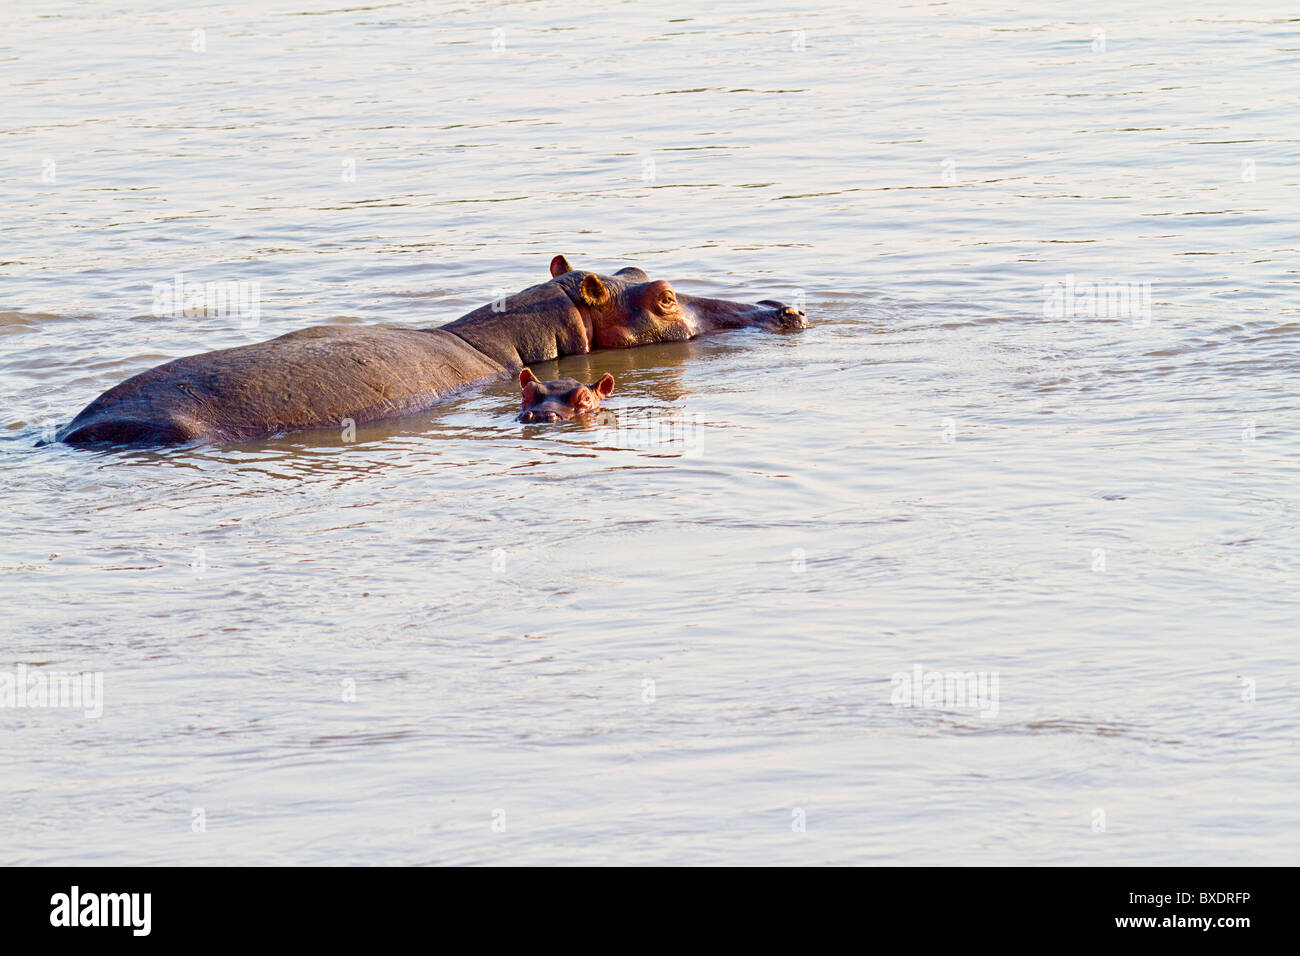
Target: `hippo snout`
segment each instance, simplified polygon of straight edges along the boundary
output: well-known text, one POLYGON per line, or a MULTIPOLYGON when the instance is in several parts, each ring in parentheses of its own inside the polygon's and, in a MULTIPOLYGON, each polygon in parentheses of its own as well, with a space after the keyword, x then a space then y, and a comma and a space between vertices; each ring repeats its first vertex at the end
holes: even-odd
POLYGON ((770 311, 764 318, 763 324, 770 329, 781 331, 797 331, 809 328, 809 323, 804 311, 775 300, 763 300, 757 304, 767 307, 770 311))
POLYGON ((517 422, 529 424, 552 423, 569 420, 572 416, 562 416, 557 410, 546 408, 534 408, 521 412, 517 417, 517 422))
POLYGON ((806 315, 803 311, 790 306, 783 306, 777 318, 778 326, 783 330, 796 331, 808 328, 809 324, 806 315))

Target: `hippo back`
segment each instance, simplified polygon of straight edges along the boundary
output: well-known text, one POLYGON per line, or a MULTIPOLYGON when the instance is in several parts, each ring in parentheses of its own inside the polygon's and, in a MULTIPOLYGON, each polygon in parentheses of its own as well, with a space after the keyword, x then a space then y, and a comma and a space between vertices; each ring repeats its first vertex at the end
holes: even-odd
POLYGON ((313 427, 336 427, 347 418, 356 423, 417 412, 465 385, 503 372, 503 367, 450 333, 379 326, 329 325, 298 330, 265 342, 184 357, 141 373, 100 395, 57 436, 69 443, 173 444, 192 440, 231 441, 313 427))

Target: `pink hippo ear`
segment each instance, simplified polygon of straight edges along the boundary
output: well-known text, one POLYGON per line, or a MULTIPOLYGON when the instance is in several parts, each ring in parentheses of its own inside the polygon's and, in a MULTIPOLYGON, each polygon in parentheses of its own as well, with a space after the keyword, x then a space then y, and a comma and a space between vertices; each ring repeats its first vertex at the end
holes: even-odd
POLYGON ((530 369, 525 368, 520 371, 519 380, 520 386, 522 390, 521 403, 521 410, 525 409, 536 401, 538 381, 530 369))
POLYGON ((609 298, 608 290, 602 281, 594 274, 588 273, 583 280, 580 292, 583 301, 587 306, 597 307, 605 304, 609 298))
POLYGON ((554 256, 550 264, 550 275, 554 278, 573 270, 564 254, 554 256))
POLYGON ((603 398, 608 396, 612 393, 615 383, 614 377, 610 374, 606 372, 591 388, 603 398))

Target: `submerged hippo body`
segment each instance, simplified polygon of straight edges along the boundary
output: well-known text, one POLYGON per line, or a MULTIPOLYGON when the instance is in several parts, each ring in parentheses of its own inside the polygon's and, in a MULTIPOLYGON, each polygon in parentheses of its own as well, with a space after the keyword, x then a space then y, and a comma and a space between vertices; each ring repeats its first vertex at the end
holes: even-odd
POLYGON ((143 372, 103 393, 57 434, 59 440, 75 444, 103 443, 161 445, 198 441, 240 441, 302 429, 339 426, 347 418, 358 424, 418 412, 471 383, 515 373, 528 364, 601 349, 683 340, 721 330, 753 326, 781 330, 806 328, 804 313, 770 300, 750 305, 678 294, 664 281, 651 281, 641 269, 626 268, 610 277, 572 269, 562 255, 551 262, 551 279, 440 327, 419 329, 378 326, 317 326, 292 332, 264 342, 184 357, 143 372))

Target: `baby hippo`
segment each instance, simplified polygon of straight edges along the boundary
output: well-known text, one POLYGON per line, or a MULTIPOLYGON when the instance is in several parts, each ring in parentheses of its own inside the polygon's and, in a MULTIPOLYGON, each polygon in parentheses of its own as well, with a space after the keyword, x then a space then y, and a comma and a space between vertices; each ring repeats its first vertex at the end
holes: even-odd
POLYGON ((603 399, 612 393, 615 381, 612 375, 606 373, 595 383, 588 386, 568 377, 546 382, 539 381, 529 368, 523 368, 519 379, 522 392, 521 408, 517 420, 523 423, 534 423, 570 421, 578 417, 590 414, 598 410, 603 399))

